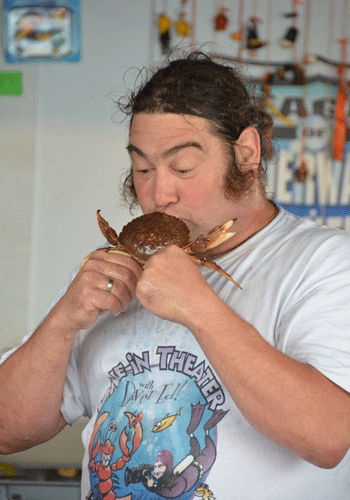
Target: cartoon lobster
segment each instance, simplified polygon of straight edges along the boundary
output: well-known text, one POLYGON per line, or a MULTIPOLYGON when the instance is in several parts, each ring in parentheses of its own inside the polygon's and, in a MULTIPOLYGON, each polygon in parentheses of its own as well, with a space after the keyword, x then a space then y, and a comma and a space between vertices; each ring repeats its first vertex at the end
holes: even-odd
POLYGON ((129 461, 133 453, 136 451, 142 440, 143 431, 141 421, 143 417, 142 412, 136 415, 129 412, 123 413, 129 418, 129 429, 124 428, 120 436, 119 442, 122 455, 116 462, 111 463, 115 448, 111 441, 111 434, 117 430, 117 425, 111 423, 108 428, 107 440, 101 445, 101 432, 100 428, 109 415, 109 412, 105 412, 100 415, 95 424, 90 441, 89 450, 90 461, 89 465, 92 472, 97 474, 99 481, 99 491, 103 500, 115 500, 116 496, 113 490, 112 473, 123 468, 125 463, 129 461), (100 461, 95 462, 95 458, 100 450, 100 461), (100 433, 95 446, 93 446, 95 438, 98 433, 100 433))

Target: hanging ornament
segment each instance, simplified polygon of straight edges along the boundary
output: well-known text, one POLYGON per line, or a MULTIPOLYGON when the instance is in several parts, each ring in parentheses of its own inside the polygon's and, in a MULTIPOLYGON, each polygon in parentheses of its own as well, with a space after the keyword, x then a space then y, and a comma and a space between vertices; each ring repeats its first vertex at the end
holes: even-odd
POLYGON ((170 49, 170 30, 172 23, 169 17, 164 13, 160 14, 160 15, 158 19, 159 39, 161 46, 162 54, 164 55, 169 53, 170 49))
POLYGON ((293 12, 290 12, 282 14, 282 18, 283 17, 290 19, 293 19, 297 17, 298 15, 299 14, 295 11, 291 11, 293 12))
POLYGON ((303 159, 300 164, 296 170, 295 171, 295 175, 297 182, 304 183, 306 182, 308 175, 307 165, 305 161, 303 159))
POLYGON ((298 31, 296 27, 292 26, 287 29, 287 30, 283 38, 280 39, 279 43, 282 48, 286 48, 286 49, 290 48, 294 46, 298 36, 298 31))
POLYGON ((236 31, 238 32, 233 32, 231 35, 231 39, 235 41, 240 41, 242 40, 242 36, 241 32, 240 32, 236 31))
POLYGON ((306 81, 305 73, 303 69, 299 64, 288 63, 281 67, 276 70, 276 74, 279 80, 287 82, 291 85, 304 85, 306 81))
POLYGON ((251 51, 255 51, 257 49, 264 47, 267 43, 268 42, 264 42, 259 39, 258 32, 257 23, 262 23, 262 21, 256 16, 254 16, 249 19, 246 29, 246 48, 251 51))
POLYGON ((225 13, 226 12, 230 10, 225 7, 221 7, 219 10, 219 12, 215 18, 215 31, 224 31, 226 28, 228 23, 228 19, 225 13))
POLYGON ((190 33, 191 28, 190 24, 186 21, 185 16, 186 18, 186 14, 185 12, 181 12, 178 20, 175 26, 176 32, 177 35, 183 37, 188 37, 190 33))
POLYGON ((344 1, 343 24, 343 37, 339 41, 341 49, 341 63, 337 66, 338 80, 338 90, 335 105, 332 150, 334 160, 342 161, 344 159, 344 155, 347 133, 348 130, 346 116, 346 110, 348 98, 349 84, 346 79, 346 71, 345 67, 347 60, 347 47, 348 41, 346 35, 347 29, 346 21, 347 17, 348 3, 344 1))
POLYGON ((344 78, 343 73, 344 69, 342 65, 338 65, 338 75, 339 79, 337 96, 336 100, 334 116, 335 117, 332 148, 333 150, 333 158, 336 160, 342 161, 344 156, 344 152, 347 133, 346 112, 347 95, 348 85, 344 78))
MULTIPOLYGON (((282 14, 282 17, 284 17, 288 19, 293 19, 294 23, 286 30, 285 34, 279 41, 280 46, 287 49, 291 48, 294 46, 298 36, 298 30, 295 25, 295 20, 298 16, 298 12, 294 9, 293 11, 282 14)), ((297 2, 293 2, 293 6, 295 7, 297 2)))

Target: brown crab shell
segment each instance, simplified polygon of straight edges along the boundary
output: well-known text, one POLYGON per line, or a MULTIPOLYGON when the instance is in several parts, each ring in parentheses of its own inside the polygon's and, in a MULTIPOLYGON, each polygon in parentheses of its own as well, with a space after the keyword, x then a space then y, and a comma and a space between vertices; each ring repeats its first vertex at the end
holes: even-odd
POLYGON ((167 214, 163 212, 154 212, 152 213, 143 215, 134 219, 124 226, 118 237, 120 244, 124 246, 137 261, 143 264, 147 261, 147 259, 158 251, 172 244, 176 245, 183 248, 190 244, 190 230, 184 222, 176 217, 167 214))

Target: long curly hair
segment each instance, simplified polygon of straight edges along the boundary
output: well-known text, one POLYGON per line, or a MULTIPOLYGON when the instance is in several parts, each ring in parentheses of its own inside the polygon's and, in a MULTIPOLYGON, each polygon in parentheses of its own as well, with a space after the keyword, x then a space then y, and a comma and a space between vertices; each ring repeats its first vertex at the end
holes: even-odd
MULTIPOLYGON (((241 195, 249 189, 254 178, 258 178, 264 190, 266 183, 266 167, 273 154, 272 139, 273 120, 260 105, 253 92, 249 90, 238 70, 230 66, 217 63, 208 55, 202 52, 196 51, 182 58, 167 61, 166 65, 146 75, 146 79, 136 90, 131 92, 117 103, 120 110, 130 117, 130 128, 134 116, 139 113, 172 113, 186 115, 192 115, 206 119, 213 134, 221 139, 227 154, 230 159, 225 180, 225 193, 227 197, 241 195), (259 134, 261 145, 261 160, 256 174, 253 170, 242 172, 236 160, 235 145, 242 131, 249 126, 255 127, 259 134)), ((132 208, 138 205, 131 168, 127 173, 122 188, 122 195, 132 208)))

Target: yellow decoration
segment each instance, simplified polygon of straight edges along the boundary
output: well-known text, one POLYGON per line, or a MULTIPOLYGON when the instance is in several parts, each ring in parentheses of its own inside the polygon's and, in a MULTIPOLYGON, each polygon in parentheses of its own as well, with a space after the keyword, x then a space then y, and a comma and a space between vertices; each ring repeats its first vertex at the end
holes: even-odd
POLYGON ((158 26, 160 34, 163 34, 169 31, 171 27, 171 20, 163 13, 159 16, 158 21, 158 26))
POLYGON ((182 15, 176 24, 176 31, 178 36, 188 37, 190 32, 190 24, 185 20, 183 16, 182 15))
POLYGON ((241 41, 242 39, 241 33, 239 32, 233 32, 231 35, 232 40, 237 41, 241 41))

